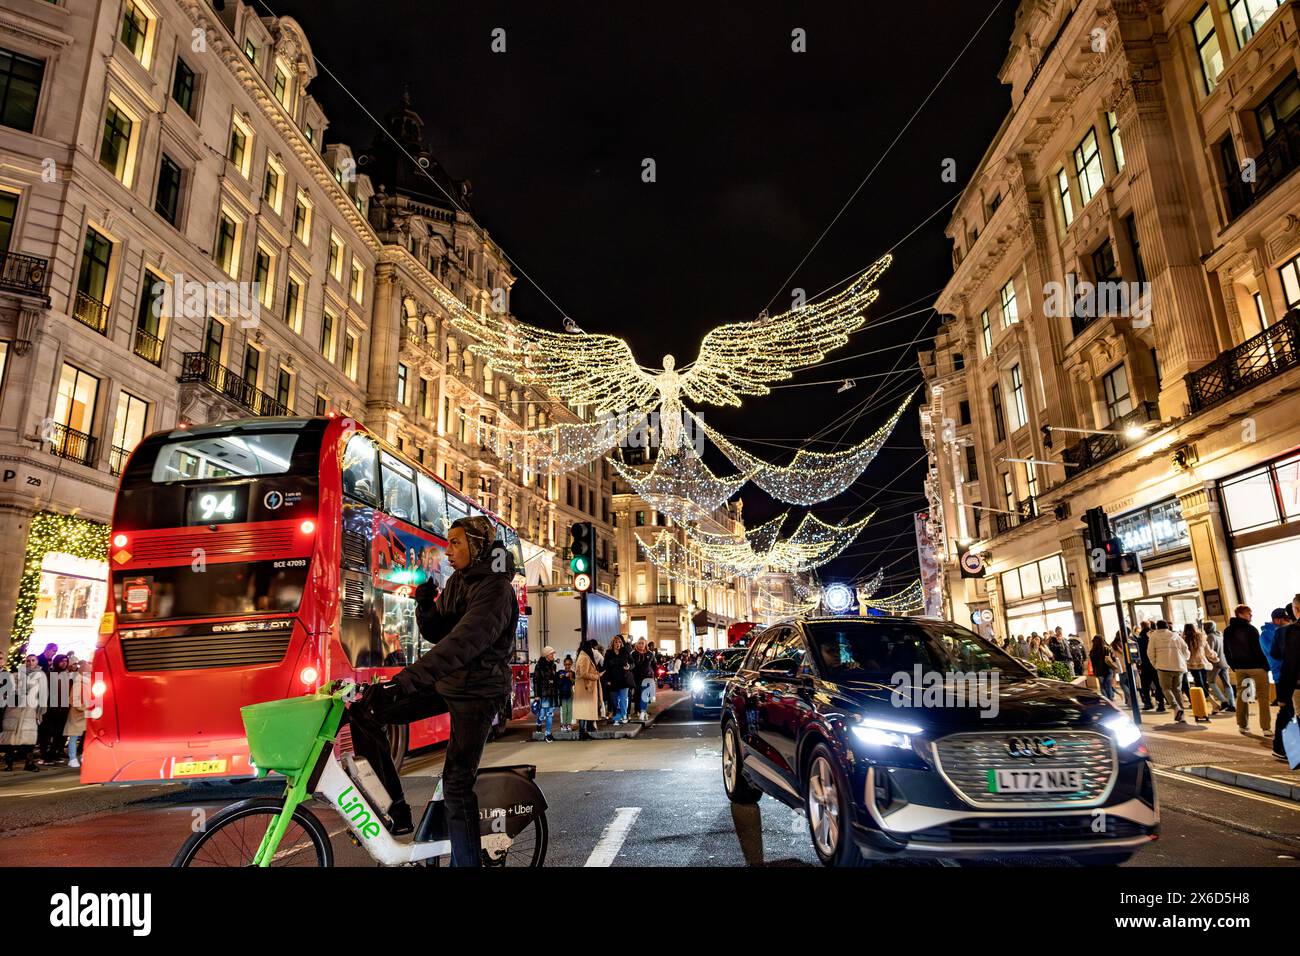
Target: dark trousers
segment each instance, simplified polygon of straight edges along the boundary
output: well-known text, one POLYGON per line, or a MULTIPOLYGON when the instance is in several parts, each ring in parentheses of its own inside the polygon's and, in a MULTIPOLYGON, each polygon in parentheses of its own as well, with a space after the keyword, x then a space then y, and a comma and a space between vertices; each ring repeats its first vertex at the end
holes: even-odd
POLYGON ((1151 693, 1153 690, 1160 709, 1164 709, 1166 703, 1164 694, 1159 681, 1158 671, 1151 665, 1144 663, 1140 666, 1141 686, 1140 693, 1143 708, 1151 708, 1151 693))
POLYGON ((1283 732, 1292 719, 1296 716, 1291 699, 1289 697, 1282 701, 1279 711, 1276 717, 1273 743, 1272 748, 1274 753, 1284 756, 1286 755, 1283 739, 1283 732))
POLYGON ((481 845, 478 806, 474 788, 478 767, 497 708, 494 700, 447 700, 434 690, 398 700, 373 717, 349 710, 354 752, 368 761, 394 800, 405 801, 401 781, 390 754, 386 725, 402 724, 445 713, 450 713, 450 736, 445 755, 442 779, 444 803, 451 847, 452 866, 479 866, 481 845))

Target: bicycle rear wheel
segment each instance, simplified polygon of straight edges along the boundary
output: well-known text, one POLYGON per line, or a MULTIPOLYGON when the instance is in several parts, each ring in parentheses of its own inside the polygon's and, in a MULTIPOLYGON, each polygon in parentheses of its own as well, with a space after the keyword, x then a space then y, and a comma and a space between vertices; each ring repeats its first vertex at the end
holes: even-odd
MULTIPOLYGON (((268 828, 283 809, 283 798, 257 798, 236 803, 218 812, 202 830, 191 835, 179 850, 172 863, 172 867, 251 867, 258 849, 268 828)), ((333 865, 332 847, 327 830, 320 820, 302 805, 295 810, 272 861, 271 866, 329 867, 333 865)))
MULTIPOLYGON (((548 844, 548 832, 545 812, 535 815, 526 827, 507 842, 491 834, 482 836, 481 863, 482 867, 543 867, 548 844)), ((433 867, 450 866, 450 855, 428 859, 425 865, 433 867)))

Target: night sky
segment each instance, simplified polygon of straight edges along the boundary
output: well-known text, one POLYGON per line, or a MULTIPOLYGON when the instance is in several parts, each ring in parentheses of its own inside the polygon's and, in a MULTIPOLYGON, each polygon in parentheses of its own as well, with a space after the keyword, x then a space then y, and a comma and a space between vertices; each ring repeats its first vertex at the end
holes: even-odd
MULTIPOLYGON (((407 83, 433 152, 452 176, 473 181, 473 213, 516 264, 513 310, 524 321, 556 329, 567 314, 587 330, 627 337, 642 365, 657 366, 665 351, 688 363, 711 326, 787 309, 796 286, 812 295, 839 284, 892 248, 896 257, 867 326, 830 358, 861 357, 799 372, 792 383, 737 410, 702 409, 709 423, 769 460, 787 461, 793 446, 817 435, 823 452, 866 438, 921 379, 914 354, 939 325, 930 306, 952 271, 946 209, 907 236, 965 185, 1009 107, 1008 91, 995 78, 1008 49, 1016 0, 917 0, 847 4, 514 3, 323 0, 258 0, 263 12, 294 16, 304 26, 321 72, 311 88, 332 121, 325 142, 345 141, 358 151, 374 138, 377 126, 326 71, 378 118, 394 107, 407 83), (927 104, 806 261, 799 264, 993 9, 992 16, 927 104), (491 52, 492 30, 506 30, 506 53, 491 52), (941 163, 956 160, 957 183, 942 182, 941 163), (655 160, 657 182, 642 182, 642 160, 655 160), (791 51, 794 29, 805 30, 807 53, 791 51), (839 395, 838 379, 871 375, 839 395)), ((860 482, 814 512, 836 522, 882 509, 855 546, 821 572, 823 580, 867 576, 884 565, 892 592, 917 577, 911 513, 925 507, 923 452, 916 413, 910 410, 860 482)), ((750 523, 775 515, 779 507, 756 488, 743 493, 750 523)))

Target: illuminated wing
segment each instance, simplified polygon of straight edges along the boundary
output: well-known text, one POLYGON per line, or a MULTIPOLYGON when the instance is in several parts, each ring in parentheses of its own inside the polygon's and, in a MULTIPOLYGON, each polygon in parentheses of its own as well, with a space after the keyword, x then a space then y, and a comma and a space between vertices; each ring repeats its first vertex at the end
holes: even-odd
POLYGON ((434 293, 447 310, 454 330, 470 339, 469 351, 484 358, 494 372, 509 375, 522 384, 537 386, 574 404, 591 406, 596 413, 644 409, 658 402, 658 390, 653 380, 637 364, 628 344, 614 335, 552 332, 494 314, 480 315, 470 310, 452 295, 438 288, 434 293))
POLYGON ((865 310, 879 294, 872 286, 893 260, 886 254, 836 296, 767 319, 723 325, 712 330, 704 337, 697 360, 683 373, 682 394, 693 402, 738 406, 742 395, 768 395, 768 383, 790 378, 795 370, 822 362, 827 352, 847 344, 848 336, 866 323, 865 310))

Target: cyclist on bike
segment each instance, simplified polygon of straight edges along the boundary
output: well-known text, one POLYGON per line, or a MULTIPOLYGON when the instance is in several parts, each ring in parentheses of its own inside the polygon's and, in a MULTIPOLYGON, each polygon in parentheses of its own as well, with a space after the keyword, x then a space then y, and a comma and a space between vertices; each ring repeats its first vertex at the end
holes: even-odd
POLYGON ((423 638, 436 646, 387 682, 367 686, 350 712, 354 752, 368 761, 395 801, 389 811, 391 833, 398 835, 413 831, 412 818, 389 748, 385 725, 406 723, 446 712, 452 718, 442 778, 453 867, 480 865, 479 813, 474 788, 479 762, 501 700, 510 693, 512 657, 519 611, 512 583, 515 567, 511 553, 494 539, 494 527, 485 516, 471 516, 454 521, 448 534, 448 557, 454 571, 440 594, 431 579, 416 589, 417 621, 423 638))

